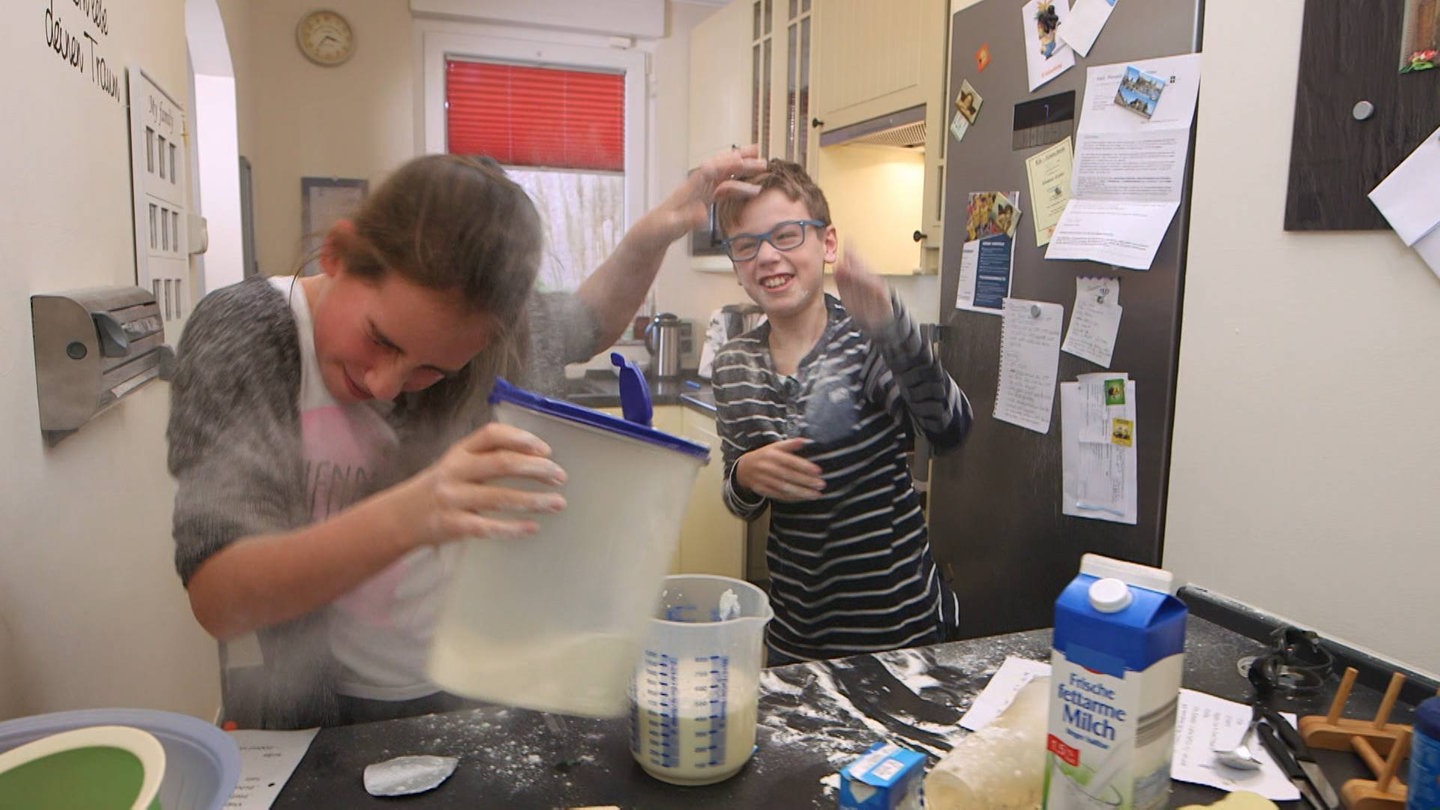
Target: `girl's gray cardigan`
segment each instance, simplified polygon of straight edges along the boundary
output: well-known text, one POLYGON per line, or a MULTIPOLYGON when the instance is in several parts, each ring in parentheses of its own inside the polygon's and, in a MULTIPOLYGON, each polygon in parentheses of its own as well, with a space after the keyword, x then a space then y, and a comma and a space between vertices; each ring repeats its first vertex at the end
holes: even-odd
MULTIPOLYGON (((311 522, 305 489, 298 406, 301 367, 297 329, 286 297, 263 278, 252 278, 208 294, 194 310, 180 339, 167 433, 169 470, 178 483, 173 516, 176 567, 184 584, 210 555, 241 537, 296 529, 311 522)), ((335 724, 337 717, 334 672, 325 626, 327 610, 321 609, 294 620, 257 631, 265 665, 245 679, 221 674, 225 716, 247 727, 282 729, 335 724)), ((386 474, 373 483, 372 492, 393 484, 433 462, 451 442, 489 419, 484 401, 494 377, 477 371, 467 378, 443 381, 420 395, 404 395, 391 418, 401 445, 386 474)), ((572 294, 536 294, 527 308, 530 342, 528 372, 517 383, 545 393, 555 393, 563 378, 563 364, 586 360, 598 350, 594 317, 572 294)))

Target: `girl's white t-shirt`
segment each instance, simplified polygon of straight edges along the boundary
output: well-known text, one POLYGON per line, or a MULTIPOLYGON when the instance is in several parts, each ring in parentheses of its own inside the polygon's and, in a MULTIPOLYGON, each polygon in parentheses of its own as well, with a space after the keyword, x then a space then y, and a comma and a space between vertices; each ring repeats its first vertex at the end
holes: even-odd
MULTIPOLYGON (((415 550, 333 602, 329 609, 329 643, 341 670, 336 690, 343 695, 368 699, 398 701, 423 697, 440 690, 425 674, 425 664, 441 601, 441 590, 454 556, 428 546, 415 550)), ((321 521, 354 504, 396 449, 397 437, 384 417, 391 403, 372 402, 348 404, 339 402, 326 390, 315 350, 313 322, 304 291, 293 277, 276 277, 269 281, 287 297, 298 329, 302 369, 299 406, 307 495, 314 520, 321 521)))

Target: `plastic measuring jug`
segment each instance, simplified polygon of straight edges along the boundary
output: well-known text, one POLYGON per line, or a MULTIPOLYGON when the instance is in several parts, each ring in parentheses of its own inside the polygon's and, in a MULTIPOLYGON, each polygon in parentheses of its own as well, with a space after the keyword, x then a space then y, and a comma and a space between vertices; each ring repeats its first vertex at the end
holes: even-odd
POLYGON ((765 658, 764 627, 774 615, 765 592, 751 584, 726 577, 703 575, 666 576, 660 604, 650 625, 642 661, 635 671, 631 715, 631 746, 633 755, 646 772, 662 781, 683 785, 702 785, 724 780, 739 771, 752 755, 756 736, 759 675, 765 658))
MULTIPOLYGON (((551 445, 553 458, 567 473, 564 511, 531 517, 539 524, 538 534, 524 538, 480 538, 463 541, 443 601, 428 661, 429 676, 442 689, 467 697, 538 710, 595 717, 618 717, 626 714, 632 676, 674 551, 696 473, 708 460, 708 448, 600 412, 532 394, 498 379, 491 399, 495 419, 527 430, 551 445)), ((522 489, 542 489, 535 482, 515 480, 503 483, 522 489)))

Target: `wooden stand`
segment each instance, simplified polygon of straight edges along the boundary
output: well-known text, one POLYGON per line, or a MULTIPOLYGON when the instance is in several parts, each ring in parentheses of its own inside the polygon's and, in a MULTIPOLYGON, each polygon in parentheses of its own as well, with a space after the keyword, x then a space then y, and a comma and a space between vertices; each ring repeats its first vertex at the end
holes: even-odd
POLYGON ((1346 669, 1327 716, 1307 715, 1299 719, 1298 729, 1306 744, 1312 748, 1343 751, 1355 749, 1352 740, 1359 739, 1367 743, 1372 751, 1382 756, 1389 754, 1401 736, 1409 733, 1411 726, 1387 722, 1406 677, 1397 671, 1392 677, 1373 721, 1344 718, 1340 716, 1355 681, 1357 670, 1352 667, 1346 669))
POLYGON ((1367 739, 1359 736, 1352 738, 1354 749, 1377 776, 1377 780, 1359 779, 1346 780, 1341 789, 1341 797, 1348 810, 1391 810, 1405 805, 1407 797, 1407 787, 1394 778, 1400 764, 1405 760, 1409 747, 1411 733, 1408 727, 1403 728, 1388 755, 1383 761, 1367 739))
POLYGON ((1374 719, 1367 721, 1340 717, 1356 678, 1357 670, 1352 667, 1346 669, 1327 716, 1310 715, 1299 718, 1298 730, 1308 746, 1330 750, 1353 750, 1377 778, 1348 780, 1342 786, 1341 797, 1348 810, 1392 810, 1403 807, 1407 798, 1407 787, 1394 778, 1409 751, 1412 729, 1410 725, 1389 723, 1388 719, 1405 681, 1404 674, 1393 674, 1374 719))

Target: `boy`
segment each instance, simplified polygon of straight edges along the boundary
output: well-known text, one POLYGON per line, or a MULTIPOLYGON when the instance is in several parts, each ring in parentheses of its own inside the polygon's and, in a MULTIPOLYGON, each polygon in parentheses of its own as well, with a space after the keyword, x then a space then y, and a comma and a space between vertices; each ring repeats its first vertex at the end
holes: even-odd
POLYGON ((719 202, 719 218, 739 283, 766 314, 767 323, 725 344, 714 362, 713 382, 725 470, 724 501, 734 514, 749 521, 771 508, 767 553, 774 620, 768 630, 771 665, 939 642, 955 636, 959 602, 940 576, 930 552, 924 517, 909 474, 907 455, 918 427, 940 454, 959 447, 971 424, 971 405, 934 356, 897 297, 850 252, 835 265, 838 299, 823 292, 824 265, 836 262, 837 240, 824 195, 798 164, 773 159, 761 174, 744 178, 761 189, 754 198, 719 202))

